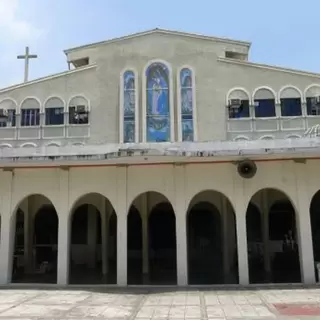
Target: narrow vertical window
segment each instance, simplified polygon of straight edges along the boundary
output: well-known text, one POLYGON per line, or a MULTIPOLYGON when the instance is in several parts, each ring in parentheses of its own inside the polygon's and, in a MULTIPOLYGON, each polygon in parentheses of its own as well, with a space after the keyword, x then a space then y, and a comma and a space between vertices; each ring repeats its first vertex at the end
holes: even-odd
POLYGON ((146 136, 148 142, 167 142, 171 140, 170 127, 170 103, 169 74, 168 67, 162 63, 157 62, 150 65, 146 71, 146 110, 146 127, 147 129, 146 136))
POLYGON ((181 115, 181 119, 182 141, 194 141, 194 119, 193 115, 194 111, 194 104, 193 85, 194 87, 192 71, 187 68, 185 68, 180 71, 180 79, 181 115))
POLYGON ((40 105, 38 101, 32 98, 28 98, 22 103, 21 110, 20 119, 22 128, 23 127, 27 127, 38 126, 40 125, 40 105))
POLYGON ((124 89, 123 96, 124 96, 123 103, 123 143, 130 143, 135 142, 135 129, 136 123, 135 119, 136 103, 136 94, 135 90, 136 90, 135 76, 134 72, 130 71, 125 71, 123 78, 124 83, 123 84, 123 91, 124 89))

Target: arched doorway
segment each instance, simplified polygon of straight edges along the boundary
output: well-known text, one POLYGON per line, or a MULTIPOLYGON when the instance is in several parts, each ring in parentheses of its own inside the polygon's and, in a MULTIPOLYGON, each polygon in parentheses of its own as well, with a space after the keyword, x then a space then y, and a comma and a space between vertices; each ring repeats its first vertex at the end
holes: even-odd
POLYGON ((112 284, 116 284, 116 257, 117 251, 116 247, 117 227, 117 217, 111 204, 104 196, 97 194, 88 194, 79 199, 73 207, 70 218, 71 224, 71 246, 69 262, 70 284, 100 284, 105 283, 112 284))
POLYGON ((133 202, 129 210, 128 217, 128 284, 157 284, 164 285, 177 283, 176 258, 176 223, 174 211, 172 206, 166 197, 159 193, 155 192, 147 192, 137 197, 133 202))
MULTIPOLYGON (((314 259, 314 263, 316 264, 320 262, 320 190, 316 192, 312 198, 310 205, 310 220, 312 232, 313 250, 314 259)), ((320 281, 315 267, 315 270, 316 278, 318 282, 320 281)))
POLYGON ((58 240, 58 218, 56 210, 50 200, 44 196, 40 195, 33 195, 24 199, 19 205, 14 217, 15 223, 14 247, 12 275, 12 282, 21 283, 56 283, 57 277, 57 262, 58 240))
POLYGON ((295 211, 290 199, 282 192, 274 189, 264 189, 259 191, 252 197, 247 210, 247 223, 248 251, 249 267, 250 283, 296 283, 301 281, 299 254, 297 238, 295 211))
POLYGON ((205 191, 196 195, 190 203, 187 215, 187 236, 188 258, 188 280, 189 284, 210 284, 233 283, 238 283, 237 251, 236 232, 236 222, 234 212, 232 206, 229 201, 223 194, 213 191, 205 191))

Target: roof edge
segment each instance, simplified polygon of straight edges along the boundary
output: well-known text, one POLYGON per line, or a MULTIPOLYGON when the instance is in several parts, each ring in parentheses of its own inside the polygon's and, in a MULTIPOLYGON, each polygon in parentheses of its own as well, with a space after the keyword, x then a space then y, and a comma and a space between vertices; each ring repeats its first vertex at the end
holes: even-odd
POLYGON ((232 59, 228 58, 224 58, 220 57, 220 58, 216 59, 221 62, 233 64, 243 65, 262 69, 266 69, 276 71, 280 71, 293 74, 299 75, 312 77, 316 78, 320 78, 320 73, 316 73, 300 70, 288 68, 272 65, 262 64, 246 61, 232 59))
POLYGON ((71 70, 69 70, 58 73, 43 77, 28 81, 28 82, 14 85, 0 89, 0 94, 3 93, 16 89, 17 89, 31 85, 44 81, 45 81, 61 77, 67 75, 83 71, 96 68, 97 65, 96 64, 92 64, 90 65, 78 68, 71 70))
POLYGON ((147 35, 155 33, 159 33, 171 35, 178 35, 187 37, 219 42, 242 45, 250 48, 251 42, 247 41, 235 40, 227 38, 208 36, 200 34, 195 33, 191 33, 161 29, 155 28, 157 29, 153 29, 141 32, 134 33, 126 36, 118 37, 107 40, 102 41, 89 44, 75 47, 64 50, 64 53, 67 54, 78 50, 97 47, 97 46, 105 44, 113 43, 117 42, 147 35))

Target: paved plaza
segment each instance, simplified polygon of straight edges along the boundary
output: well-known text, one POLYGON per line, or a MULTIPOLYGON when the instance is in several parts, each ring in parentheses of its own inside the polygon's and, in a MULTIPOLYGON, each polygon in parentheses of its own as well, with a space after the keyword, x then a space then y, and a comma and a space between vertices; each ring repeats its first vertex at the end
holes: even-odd
POLYGON ((153 319, 173 319, 177 320, 184 319, 221 319, 320 319, 320 289, 272 290, 232 290, 224 291, 209 289, 194 290, 190 289, 182 291, 168 288, 158 289, 129 289, 125 291, 120 289, 107 289, 70 289, 66 290, 24 289, 0 289, 0 319, 17 320, 54 320, 75 319, 79 320, 126 319, 148 320, 153 319))

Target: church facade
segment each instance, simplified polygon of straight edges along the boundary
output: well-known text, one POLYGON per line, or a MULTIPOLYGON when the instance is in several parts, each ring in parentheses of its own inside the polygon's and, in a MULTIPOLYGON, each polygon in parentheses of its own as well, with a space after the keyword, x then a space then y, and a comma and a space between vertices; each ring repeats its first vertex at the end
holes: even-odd
POLYGON ((196 284, 304 283, 313 285, 317 280, 316 265, 320 258, 320 224, 317 213, 320 204, 319 159, 319 143, 316 132, 320 121, 320 74, 249 62, 250 43, 241 41, 156 29, 150 31, 66 50, 68 71, 5 88, 0 90, 1 232, 0 284, 48 282, 60 285, 77 284, 117 284, 123 286, 133 284, 173 284, 181 286, 196 284))

